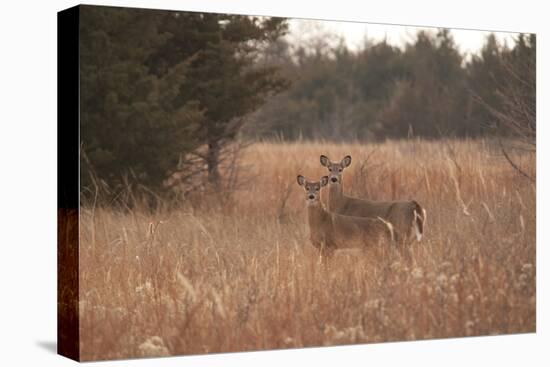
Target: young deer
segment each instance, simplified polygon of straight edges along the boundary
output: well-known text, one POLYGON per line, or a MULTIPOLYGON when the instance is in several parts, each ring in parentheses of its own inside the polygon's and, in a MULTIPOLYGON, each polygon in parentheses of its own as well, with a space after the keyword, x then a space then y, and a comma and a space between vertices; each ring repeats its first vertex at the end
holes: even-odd
POLYGON ((426 218, 426 212, 415 200, 403 201, 375 201, 367 200, 346 196, 343 192, 343 182, 342 175, 345 168, 350 166, 352 157, 348 155, 339 162, 335 163, 330 161, 325 155, 320 155, 320 164, 328 168, 329 174, 329 186, 328 207, 329 211, 345 215, 349 215, 363 217, 379 217, 393 224, 396 238, 396 240, 402 243, 408 242, 415 236, 417 241, 420 241, 423 236, 426 218))
POLYGON ((327 185, 329 180, 328 176, 322 177, 320 181, 315 182, 307 181, 301 174, 297 178, 298 185, 305 187, 310 235, 310 239, 313 246, 319 249, 321 256, 326 255, 331 255, 334 250, 349 248, 364 248, 370 245, 377 245, 385 241, 394 241, 393 225, 381 218, 366 218, 342 215, 328 212, 323 206, 320 200, 320 192, 321 188, 327 185))

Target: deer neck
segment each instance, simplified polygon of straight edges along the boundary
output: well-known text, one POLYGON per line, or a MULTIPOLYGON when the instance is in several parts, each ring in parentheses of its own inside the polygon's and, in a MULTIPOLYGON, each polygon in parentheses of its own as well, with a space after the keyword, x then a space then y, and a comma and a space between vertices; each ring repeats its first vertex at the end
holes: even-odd
POLYGON ((342 200, 344 196, 343 193, 343 183, 339 183, 341 184, 329 184, 329 189, 328 204, 329 210, 333 211, 342 200))
POLYGON ((330 216, 321 203, 317 202, 318 203, 308 204, 308 218, 310 229, 318 230, 320 228, 324 228, 329 220, 330 220, 330 216))

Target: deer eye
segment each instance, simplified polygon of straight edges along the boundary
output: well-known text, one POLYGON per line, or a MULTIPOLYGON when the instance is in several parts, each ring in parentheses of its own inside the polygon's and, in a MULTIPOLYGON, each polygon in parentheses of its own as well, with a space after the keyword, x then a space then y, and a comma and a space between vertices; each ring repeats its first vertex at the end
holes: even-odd
POLYGON ((342 172, 342 168, 338 168, 340 169, 337 171, 342 172))

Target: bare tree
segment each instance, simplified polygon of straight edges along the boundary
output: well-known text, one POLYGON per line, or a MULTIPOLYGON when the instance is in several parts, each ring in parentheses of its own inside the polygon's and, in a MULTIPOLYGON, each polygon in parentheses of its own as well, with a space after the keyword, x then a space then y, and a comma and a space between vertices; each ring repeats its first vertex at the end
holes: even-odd
POLYGON ((525 177, 534 182, 534 178, 523 170, 510 156, 509 151, 519 149, 534 154, 536 149, 536 39, 534 34, 526 36, 521 34, 516 41, 516 46, 500 58, 500 66, 504 76, 502 80, 496 81, 497 87, 495 93, 498 101, 497 105, 489 103, 478 95, 474 95, 475 100, 483 105, 494 119, 494 126, 497 130, 499 138, 499 143, 502 154, 512 167, 525 177), (507 137, 506 142, 502 137, 507 137))

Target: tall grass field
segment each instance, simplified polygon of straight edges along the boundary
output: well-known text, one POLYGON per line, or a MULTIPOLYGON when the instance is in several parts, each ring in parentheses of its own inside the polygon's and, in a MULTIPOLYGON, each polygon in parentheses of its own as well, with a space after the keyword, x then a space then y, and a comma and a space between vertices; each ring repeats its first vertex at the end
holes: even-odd
MULTIPOLYGON (((255 143, 242 151, 240 184, 234 192, 199 193, 182 207, 153 211, 137 208, 126 210, 96 206, 81 206, 80 247, 80 341, 83 360, 87 360, 304 347, 514 333, 534 332, 536 323, 535 208, 536 186, 509 164, 495 144, 488 140, 455 140, 433 141, 414 140, 371 144, 340 144, 317 142, 277 143, 255 143), (321 153, 336 161, 350 153, 353 163, 344 171, 344 192, 348 195, 375 200, 415 199, 428 211, 424 239, 411 244, 408 256, 394 247, 337 252, 326 265, 319 262, 318 252, 309 242, 304 190, 295 182, 298 173, 314 181, 328 172, 318 163, 321 153)), ((509 155, 520 169, 534 178, 535 156, 520 151, 509 155)), ((323 202, 329 192, 322 190, 323 202)))

